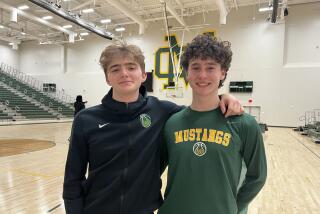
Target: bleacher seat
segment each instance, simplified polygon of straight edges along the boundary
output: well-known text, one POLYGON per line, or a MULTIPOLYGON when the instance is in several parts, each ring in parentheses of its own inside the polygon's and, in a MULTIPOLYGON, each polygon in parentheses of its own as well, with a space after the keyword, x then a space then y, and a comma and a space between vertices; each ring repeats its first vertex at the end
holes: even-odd
MULTIPOLYGON (((37 101, 55 111, 59 113, 61 117, 73 117, 74 111, 72 106, 68 105, 65 104, 51 97, 40 91, 39 91, 32 87, 14 78, 3 72, 0 72, 0 81, 4 82, 7 85, 22 93, 26 96, 31 98, 37 101)), ((27 104, 26 100, 25 99, 21 100, 21 99, 16 97, 16 95, 12 96, 12 94, 10 95, 5 95, 5 93, 1 99, 10 99, 11 106, 18 106, 23 108, 22 110, 24 115, 29 115, 30 118, 30 115, 24 110, 30 109, 34 109, 35 105, 31 104, 27 104)), ((42 109, 40 111, 38 107, 37 107, 37 111, 42 115, 46 115, 48 116, 53 115, 42 109), (47 112, 47 114, 43 113, 47 112)))

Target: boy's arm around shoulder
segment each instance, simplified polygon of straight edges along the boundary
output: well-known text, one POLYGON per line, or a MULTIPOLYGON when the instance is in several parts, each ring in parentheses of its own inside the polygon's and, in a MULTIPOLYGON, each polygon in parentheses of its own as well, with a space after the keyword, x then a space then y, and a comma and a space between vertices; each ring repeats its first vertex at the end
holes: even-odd
POLYGON ((241 104, 240 100, 230 94, 222 94, 224 95, 219 95, 220 100, 219 105, 222 112, 225 116, 226 118, 230 116, 240 115, 243 114, 244 110, 244 109, 241 104))
POLYGON ((164 100, 159 100, 160 104, 165 110, 169 115, 171 115, 180 111, 186 107, 187 106, 179 105, 178 105, 170 101, 164 100))

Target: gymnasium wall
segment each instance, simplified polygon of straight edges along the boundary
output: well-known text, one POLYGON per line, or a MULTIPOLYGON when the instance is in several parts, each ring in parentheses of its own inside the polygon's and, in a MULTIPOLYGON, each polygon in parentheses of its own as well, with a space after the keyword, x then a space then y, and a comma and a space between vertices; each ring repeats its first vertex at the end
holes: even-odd
POLYGON ((0 41, 0 64, 3 63, 4 63, 13 67, 17 69, 19 69, 19 51, 17 50, 13 50, 9 44, 8 46, 8 42, 0 41))
POLYGON ((109 40, 105 40, 98 37, 93 36, 84 41, 69 45, 39 45, 34 42, 25 42, 21 51, 21 58, 20 62, 22 72, 27 73, 46 83, 57 83, 57 90, 63 90, 68 94, 74 96, 83 95, 84 100, 88 101, 87 107, 100 103, 101 99, 108 90, 105 81, 103 72, 100 68, 98 61, 101 52, 106 45, 109 44, 109 40))
MULTIPOLYGON (((185 38, 184 43, 188 42, 196 35, 205 31, 214 30, 217 36, 232 43, 233 57, 232 65, 229 71, 225 86, 221 88, 220 93, 228 92, 229 81, 241 81, 250 80, 254 82, 253 92, 248 94, 233 94, 242 100, 243 105, 247 105, 249 99, 253 99, 252 105, 261 106, 261 121, 270 125, 283 126, 297 126, 305 123, 297 119, 307 111, 320 107, 319 93, 320 89, 320 40, 320 3, 290 6, 288 15, 284 21, 279 21, 276 25, 266 21, 267 14, 257 12, 258 8, 253 6, 241 7, 237 11, 233 9, 227 17, 227 25, 220 26, 218 13, 207 14, 185 19, 189 25, 204 23, 210 25, 205 28, 185 32, 185 38)), ((33 42, 25 42, 19 48, 20 53, 19 64, 22 72, 28 73, 44 81, 57 83, 57 87, 64 90, 74 96, 81 93, 88 102, 88 106, 98 104, 103 96, 109 89, 105 82, 103 73, 98 64, 99 57, 103 48, 111 42, 93 35, 76 44, 41 46, 33 42)), ((165 33, 163 20, 155 23, 150 23, 144 35, 137 35, 137 25, 133 25, 127 29, 125 37, 128 42, 139 45, 145 53, 146 59, 146 68, 148 72, 155 69, 155 53, 162 47, 166 47, 167 43, 164 39, 165 33)), ((162 85, 168 80, 155 77, 153 95, 163 99, 168 99, 162 85)), ((183 98, 175 99, 175 103, 189 105, 192 97, 190 88, 186 87, 182 78, 179 82, 185 91, 183 98)), ((164 54, 160 61, 161 72, 166 74, 168 65, 168 56, 164 54)), ((173 32, 181 46, 182 31, 173 32)), ((176 25, 173 20, 169 20, 172 25, 176 25)))

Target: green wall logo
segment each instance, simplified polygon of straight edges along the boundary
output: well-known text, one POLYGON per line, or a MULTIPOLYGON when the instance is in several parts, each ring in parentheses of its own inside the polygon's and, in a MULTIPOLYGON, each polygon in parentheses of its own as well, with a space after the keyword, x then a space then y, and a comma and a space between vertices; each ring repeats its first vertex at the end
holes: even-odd
MULTIPOLYGON (((170 47, 159 47, 155 54, 155 74, 158 78, 163 79, 167 79, 166 83, 164 83, 163 88, 163 89, 167 89, 167 86, 168 88, 170 82, 174 82, 174 69, 170 54, 170 47), (167 66, 167 68, 163 68, 162 63, 165 63, 167 66), (162 69, 160 68, 164 69, 166 70, 160 70, 162 69)), ((179 56, 180 50, 180 46, 178 43, 175 35, 170 35, 170 46, 172 47, 172 51, 174 58, 175 62, 178 63, 179 56)), ((179 69, 182 71, 180 78, 183 78, 186 86, 188 85, 188 83, 186 77, 186 72, 182 70, 182 68, 179 69)), ((168 36, 165 36, 165 40, 167 43, 168 39, 168 36)))
MULTIPOLYGON (((174 69, 170 54, 170 47, 166 46, 157 49, 155 53, 155 75, 160 79, 167 79, 166 83, 163 84, 162 88, 166 90, 170 82, 174 82, 174 69), (167 65, 165 68, 163 66, 167 65)), ((178 44, 177 39, 175 35, 170 35, 170 45, 172 48, 173 57, 176 64, 178 63, 180 50, 181 46, 178 44)), ((182 78, 185 84, 185 87, 188 87, 187 74, 185 71, 184 72, 181 66, 179 72, 181 71, 180 79, 182 78)), ((208 34, 212 36, 215 36, 215 31, 209 31, 207 32, 202 33, 204 34, 208 34)), ((168 36, 165 36, 165 42, 168 42, 168 36)), ((183 46, 182 51, 185 50, 183 46)))
POLYGON ((140 115, 140 119, 141 125, 145 128, 146 128, 150 127, 151 123, 151 117, 147 114, 142 114, 140 115))

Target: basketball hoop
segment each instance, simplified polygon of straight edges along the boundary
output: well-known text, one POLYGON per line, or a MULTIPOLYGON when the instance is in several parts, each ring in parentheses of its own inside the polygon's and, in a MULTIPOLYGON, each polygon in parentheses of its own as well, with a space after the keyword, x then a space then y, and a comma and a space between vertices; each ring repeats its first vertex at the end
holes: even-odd
POLYGON ((166 89, 166 97, 169 98, 183 98, 183 87, 168 86, 166 89))

